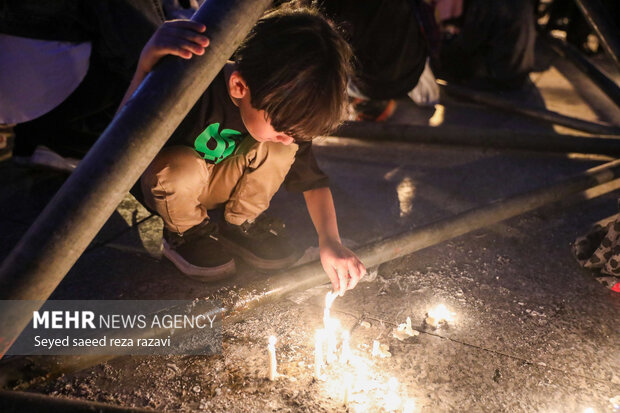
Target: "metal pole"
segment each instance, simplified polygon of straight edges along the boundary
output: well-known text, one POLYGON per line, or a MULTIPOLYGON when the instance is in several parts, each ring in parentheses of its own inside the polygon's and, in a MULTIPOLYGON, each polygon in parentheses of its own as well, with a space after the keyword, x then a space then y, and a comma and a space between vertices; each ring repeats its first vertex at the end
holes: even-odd
MULTIPOLYGON (((415 252, 439 243, 522 214, 610 181, 620 177, 620 159, 591 169, 564 180, 545 187, 503 199, 412 230, 360 248, 355 251, 367 267, 372 267, 415 252)), ((319 260, 297 267, 279 272, 273 275, 248 284, 238 290, 230 291, 225 295, 216 296, 224 306, 223 312, 224 320, 230 323, 244 318, 246 312, 267 303, 276 301, 290 294, 301 291, 326 283, 328 279, 319 260)), ((0 364, 0 386, 22 379, 30 379, 34 375, 46 375, 50 377, 62 373, 80 370, 115 356, 46 356, 35 359, 20 357, 9 359, 0 364)))
MULTIPOLYGON (((484 227, 489 226, 557 201, 620 177, 620 160, 616 160, 588 170, 582 173, 549 186, 503 199, 412 230, 357 249, 355 251, 366 267, 372 267, 484 227)), ((241 295, 230 304, 227 320, 235 320, 243 312, 298 291, 302 291, 324 283, 328 281, 320 262, 316 261, 285 272, 281 272, 244 288, 247 293, 241 295)))
MULTIPOLYGON (((192 18, 206 25, 206 33, 211 42, 204 55, 185 60, 169 56, 149 75, 105 131, 74 172, 60 189, 0 267, 0 299, 23 300, 46 300, 94 237, 196 101, 220 70, 265 9, 271 4, 271 0, 207 0, 192 18)), ((3 355, 33 316, 30 311, 15 319, 0 322, 0 356, 3 355)))
POLYGON ((146 409, 123 407, 97 402, 81 400, 75 400, 28 392, 10 391, 0 391, 0 411, 7 413, 35 412, 42 413, 56 413, 60 412, 65 413, 81 413, 86 412, 109 413, 152 413, 156 411, 150 409, 146 409))
POLYGON ((620 127, 602 122, 593 122, 567 116, 561 114, 550 110, 533 108, 519 105, 517 102, 488 93, 464 87, 446 83, 445 81, 440 80, 436 82, 450 95, 470 100, 477 103, 496 108, 512 113, 517 113, 535 119, 544 121, 550 123, 565 126, 577 130, 587 132, 592 134, 609 135, 620 135, 620 127))
POLYGON ((462 126, 441 125, 436 127, 419 125, 398 124, 382 122, 346 122, 332 134, 336 136, 370 140, 431 144, 481 147, 497 149, 507 149, 559 153, 581 153, 614 156, 620 157, 620 139, 576 136, 550 133, 542 133, 524 132, 506 129, 487 129, 462 126))
POLYGON ((589 25, 597 34, 605 51, 614 62, 619 69, 620 67, 620 46, 619 29, 609 17, 610 16, 600 0, 574 0, 580 9, 589 25))
POLYGON ((566 42, 548 35, 546 40, 554 51, 560 56, 569 59, 576 67, 593 81, 600 89, 604 93, 620 108, 620 88, 617 83, 611 79, 584 56, 580 51, 570 44, 566 42))

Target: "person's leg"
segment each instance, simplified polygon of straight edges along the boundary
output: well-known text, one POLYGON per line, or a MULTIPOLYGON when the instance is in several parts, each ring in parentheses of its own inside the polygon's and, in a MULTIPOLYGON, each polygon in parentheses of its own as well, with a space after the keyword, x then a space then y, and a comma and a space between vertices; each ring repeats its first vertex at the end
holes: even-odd
POLYGON ((252 221, 268 208, 271 199, 280 187, 294 160, 297 149, 297 144, 285 145, 274 142, 259 142, 248 136, 239 145, 234 154, 214 166, 209 178, 208 190, 200 197, 201 203, 209 209, 225 204, 225 219, 229 224, 240 225, 247 221, 252 221))
POLYGON ((235 266, 231 256, 224 250, 218 241, 217 227, 209 222, 206 208, 199 200, 207 189, 209 181, 209 171, 213 166, 208 164, 190 147, 177 146, 163 149, 149 166, 143 175, 140 182, 144 203, 161 216, 165 225, 163 239, 163 254, 183 273, 203 281, 208 281, 235 272, 235 266))
POLYGON ((230 252, 257 268, 267 270, 283 268, 295 262, 298 258, 287 237, 283 223, 262 213, 268 208, 271 199, 281 185, 294 160, 297 149, 297 144, 285 145, 272 142, 257 142, 251 138, 246 138, 240 145, 234 154, 213 168, 207 192, 201 202, 208 209, 225 204, 224 221, 220 227, 220 241, 230 252))
POLYGON ((145 202, 147 206, 158 213, 162 218, 166 227, 169 231, 181 234, 208 218, 206 209, 199 199, 207 189, 209 180, 209 169, 207 163, 192 148, 181 146, 174 146, 162 150, 145 171, 141 179, 141 187, 145 202))

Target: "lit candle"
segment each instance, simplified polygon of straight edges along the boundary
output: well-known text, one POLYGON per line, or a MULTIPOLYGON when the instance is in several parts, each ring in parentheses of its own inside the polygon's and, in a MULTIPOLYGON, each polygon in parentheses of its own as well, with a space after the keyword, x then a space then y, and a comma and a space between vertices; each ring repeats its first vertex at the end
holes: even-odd
POLYGON ((342 344, 340 362, 343 364, 347 364, 351 358, 350 341, 350 335, 349 331, 344 330, 342 334, 342 344))
POLYGON ((352 374, 348 372, 347 371, 344 375, 344 384, 343 382, 344 387, 343 392, 344 392, 343 399, 343 405, 346 406, 349 404, 349 400, 351 395, 352 379, 352 374))
POLYGON ((316 379, 319 380, 321 379, 321 370, 324 362, 323 357, 323 347, 325 339, 325 330, 320 329, 315 332, 315 355, 314 359, 315 375, 314 373, 316 379))
POLYGON ((404 403, 403 409, 403 413, 414 413, 415 409, 415 400, 413 399, 407 399, 404 403))
POLYGON ((328 328, 326 329, 327 339, 327 347, 326 360, 328 364, 333 364, 337 359, 336 351, 337 345, 337 332, 340 326, 339 320, 335 319, 330 319, 328 323, 328 328))
POLYGON ((373 340, 372 355, 373 358, 378 356, 380 353, 380 344, 378 340, 373 340))
POLYGON ((401 399, 398 393, 399 384, 397 378, 391 377, 388 382, 388 392, 385 398, 386 404, 385 403, 386 410, 391 411, 398 410, 401 406, 401 399))
POLYGON ((452 322, 453 320, 454 313, 448 310, 444 304, 441 304, 428 311, 426 320, 425 320, 427 324, 435 328, 439 327, 440 324, 445 323, 452 322))
POLYGON ((323 319, 324 323, 324 328, 327 329, 329 328, 330 320, 330 310, 332 305, 338 294, 330 291, 326 294, 325 301, 324 315, 323 319))
POLYGON ((276 341, 276 336, 270 336, 269 339, 268 349, 269 359, 269 380, 274 381, 276 377, 277 373, 277 364, 275 347, 276 341))

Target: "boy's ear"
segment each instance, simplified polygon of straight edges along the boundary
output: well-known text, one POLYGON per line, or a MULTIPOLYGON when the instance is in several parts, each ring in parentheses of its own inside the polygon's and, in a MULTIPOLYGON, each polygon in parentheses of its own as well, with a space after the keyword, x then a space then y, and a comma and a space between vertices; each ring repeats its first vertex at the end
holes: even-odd
POLYGON ((235 70, 231 73, 228 84, 230 96, 234 98, 241 99, 247 94, 249 90, 247 85, 245 81, 239 72, 235 70))

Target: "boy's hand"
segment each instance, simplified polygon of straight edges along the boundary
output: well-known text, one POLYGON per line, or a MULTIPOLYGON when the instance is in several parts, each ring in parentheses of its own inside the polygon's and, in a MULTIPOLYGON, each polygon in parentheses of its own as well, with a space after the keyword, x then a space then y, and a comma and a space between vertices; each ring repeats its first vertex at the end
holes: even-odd
POLYGON ((164 56, 169 54, 178 56, 184 59, 189 59, 195 54, 200 55, 204 54, 204 49, 209 45, 209 40, 205 35, 199 34, 204 32, 206 28, 203 24, 188 20, 174 20, 168 21, 161 25, 146 44, 141 53, 138 65, 138 72, 147 73, 151 71, 156 63, 164 56))
POLYGON ((332 283, 334 290, 338 292, 341 297, 346 291, 354 288, 362 277, 366 274, 366 268, 356 255, 338 241, 329 241, 324 243, 320 243, 320 256, 321 262, 332 283))

